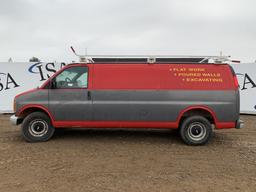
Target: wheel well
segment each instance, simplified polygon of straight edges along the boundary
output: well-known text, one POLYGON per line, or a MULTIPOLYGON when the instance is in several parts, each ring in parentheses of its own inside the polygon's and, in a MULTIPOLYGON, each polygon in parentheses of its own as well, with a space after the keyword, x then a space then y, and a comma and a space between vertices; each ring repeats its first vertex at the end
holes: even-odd
POLYGON ((183 114, 181 118, 180 117, 179 125, 181 125, 185 118, 186 119, 188 117, 198 115, 198 116, 202 116, 206 118, 211 124, 215 124, 215 120, 212 114, 208 110, 202 109, 192 109, 190 110, 189 110, 184 113, 183 114))
POLYGON ((40 108, 34 107, 30 107, 32 108, 28 108, 24 110, 19 114, 20 120, 21 122, 19 122, 20 124, 23 120, 24 119, 30 114, 34 112, 41 112, 45 114, 49 117, 48 113, 44 110, 40 108))

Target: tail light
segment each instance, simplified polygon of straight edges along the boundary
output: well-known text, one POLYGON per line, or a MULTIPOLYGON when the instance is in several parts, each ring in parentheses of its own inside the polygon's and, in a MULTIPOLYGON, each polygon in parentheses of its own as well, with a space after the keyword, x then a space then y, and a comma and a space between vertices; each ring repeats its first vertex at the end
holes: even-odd
POLYGON ((239 87, 239 85, 237 77, 233 68, 231 67, 233 66, 229 66, 232 73, 235 87, 235 89, 238 89, 239 87))
POLYGON ((234 75, 233 78, 234 78, 235 88, 238 89, 239 87, 239 85, 238 80, 236 75, 234 75))

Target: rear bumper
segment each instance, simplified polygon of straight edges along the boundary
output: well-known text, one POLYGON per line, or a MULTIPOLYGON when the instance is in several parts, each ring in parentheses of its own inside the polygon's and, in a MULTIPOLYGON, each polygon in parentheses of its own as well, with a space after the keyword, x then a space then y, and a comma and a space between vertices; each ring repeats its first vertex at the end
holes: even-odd
POLYGON ((19 123, 20 118, 14 115, 13 114, 10 118, 10 121, 12 125, 18 125, 19 123))
POLYGON ((244 121, 243 121, 239 119, 239 120, 236 121, 236 127, 234 128, 239 129, 240 129, 244 127, 244 121))

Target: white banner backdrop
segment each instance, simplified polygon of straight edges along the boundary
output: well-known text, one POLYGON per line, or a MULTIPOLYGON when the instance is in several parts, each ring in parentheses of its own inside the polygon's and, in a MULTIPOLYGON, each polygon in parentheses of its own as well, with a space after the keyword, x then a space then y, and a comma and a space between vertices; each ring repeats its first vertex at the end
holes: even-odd
MULTIPOLYGON (((65 63, 50 63, 36 62, 30 63, 26 62, 12 63, 13 62, 8 63, 0 62, 0 113, 6 113, 13 112, 13 100, 16 95, 27 90, 35 88, 39 86, 58 70, 65 66, 65 63)), ((240 94, 241 98, 240 107, 242 113, 256 114, 256 98, 255 100, 256 92, 256 63, 241 63, 232 65, 237 75, 240 86, 240 94)))
POLYGON ((0 62, 0 113, 6 113, 13 112, 13 100, 16 95, 23 92, 37 87, 41 85, 52 75, 58 70, 64 66, 65 66, 65 63, 54 63, 32 62, 12 62, 6 63, 0 62))
POLYGON ((256 63, 239 63, 237 64, 233 64, 232 67, 233 67, 235 71, 239 82, 240 88, 240 113, 256 114, 256 63))

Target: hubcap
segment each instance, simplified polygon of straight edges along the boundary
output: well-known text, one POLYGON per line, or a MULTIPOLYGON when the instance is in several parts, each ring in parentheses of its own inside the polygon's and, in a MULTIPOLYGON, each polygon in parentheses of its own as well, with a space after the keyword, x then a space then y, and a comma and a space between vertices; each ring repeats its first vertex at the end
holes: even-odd
POLYGON ((203 139, 206 135, 206 129, 205 125, 199 122, 195 122, 191 124, 190 124, 188 128, 188 135, 191 139, 195 141, 199 141, 203 139))
POLYGON ((29 128, 29 132, 32 136, 36 137, 40 137, 46 134, 48 130, 48 125, 46 121, 41 119, 36 119, 38 120, 34 120, 30 123, 29 128))

